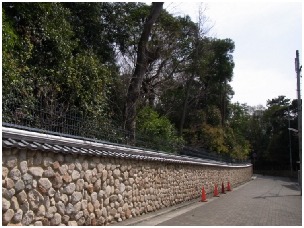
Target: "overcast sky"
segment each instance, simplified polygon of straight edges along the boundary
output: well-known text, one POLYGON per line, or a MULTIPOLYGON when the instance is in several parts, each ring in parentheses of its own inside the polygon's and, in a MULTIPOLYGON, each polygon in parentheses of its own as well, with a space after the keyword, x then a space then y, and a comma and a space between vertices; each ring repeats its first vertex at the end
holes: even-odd
MULTIPOLYGON (((300 53, 300 60, 302 63, 302 3, 299 1, 265 1, 210 1, 204 2, 202 6, 206 8, 205 14, 209 18, 210 24, 214 26, 208 35, 219 38, 231 38, 235 43, 234 60, 235 64, 233 80, 231 84, 235 92, 232 102, 246 103, 251 106, 261 105, 265 106, 268 99, 276 98, 280 95, 284 95, 288 98, 293 99, 297 98, 297 85, 294 61, 297 49, 300 53)), ((200 3, 191 1, 192 2, 166 2, 164 8, 175 15, 182 15, 187 14, 191 17, 193 21, 197 21, 198 15, 198 10, 200 3)))

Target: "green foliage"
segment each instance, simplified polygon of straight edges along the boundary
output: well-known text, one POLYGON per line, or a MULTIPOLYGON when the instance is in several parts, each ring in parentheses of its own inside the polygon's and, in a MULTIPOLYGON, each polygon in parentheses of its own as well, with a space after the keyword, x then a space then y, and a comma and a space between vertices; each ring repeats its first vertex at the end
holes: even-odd
MULTIPOLYGON (((4 36, 3 43, 4 48, 3 53, 3 86, 4 110, 7 114, 11 112, 11 115, 18 111, 29 120, 37 122, 37 117, 32 116, 27 112, 31 109, 43 110, 48 113, 53 113, 55 109, 60 117, 68 115, 72 111, 82 116, 93 117, 108 123, 112 121, 108 113, 109 110, 107 106, 106 99, 109 92, 108 86, 114 73, 98 55, 93 52, 94 48, 89 49, 76 35, 78 31, 73 23, 77 23, 71 19, 78 12, 71 11, 61 3, 4 3, 2 8, 4 25, 2 30, 4 36)), ((88 35, 84 31, 82 35, 88 35)), ((94 18, 93 14, 90 18, 94 18)))
POLYGON ((227 144, 230 149, 231 153, 232 156, 236 158, 241 158, 243 159, 248 158, 252 150, 252 146, 247 137, 248 135, 249 126, 249 122, 251 118, 249 111, 249 106, 245 104, 240 104, 237 102, 238 103, 230 104, 229 108, 230 110, 230 115, 228 120, 227 135, 227 144))
POLYGON ((259 107, 249 107, 248 105, 236 103, 229 106, 231 110, 229 120, 229 127, 233 129, 228 135, 226 142, 228 143, 229 147, 234 148, 231 153, 234 156, 241 157, 255 153, 255 169, 281 169, 290 170, 290 165, 289 163, 290 159, 289 146, 291 142, 291 146, 293 165, 294 170, 296 166, 295 162, 298 158, 298 137, 292 136, 291 134, 290 143, 288 129, 289 123, 288 119, 290 118, 290 126, 293 128, 297 128, 297 108, 296 101, 293 101, 290 105, 290 100, 283 96, 279 96, 276 98, 267 101, 267 108, 261 106, 259 107), (290 117, 288 117, 288 106, 290 110, 290 117))
POLYGON ((229 153, 232 157, 240 159, 248 159, 249 156, 252 150, 252 147, 250 143, 251 142, 246 139, 245 133, 244 131, 240 132, 240 129, 228 127, 226 127, 225 130, 225 144, 227 147, 229 151, 229 153))
MULTIPOLYGON (((3 89, 7 89, 9 84, 14 84, 18 80, 19 76, 22 72, 26 72, 28 69, 24 64, 28 58, 32 50, 32 46, 27 39, 23 41, 19 39, 18 35, 13 25, 13 23, 6 15, 5 11, 2 8, 2 54, 3 58, 2 63, 3 85, 4 83, 3 89)), ((3 91, 6 92, 8 91, 3 91)))
MULTIPOLYGON (((262 162, 271 162, 271 165, 278 166, 282 169, 290 169, 289 161, 290 157, 289 152, 289 134, 288 129, 289 125, 288 106, 290 110, 290 126, 293 128, 297 128, 297 117, 296 102, 292 102, 290 105, 290 99, 288 99, 284 96, 278 96, 278 97, 267 101, 267 108, 264 113, 263 117, 264 127, 263 131, 267 133, 265 138, 266 142, 264 147, 262 153, 261 159, 258 160, 258 164, 262 162)), ((298 137, 291 137, 292 155, 293 165, 295 169, 295 162, 298 158, 298 137)))
MULTIPOLYGON (((39 117, 33 115, 29 110, 42 110, 48 113, 59 111, 60 117, 64 118, 74 112, 76 117, 86 117, 93 122, 84 121, 81 126, 93 124, 99 127, 99 135, 114 124, 122 128, 127 89, 136 63, 137 46, 146 18, 150 11, 150 6, 143 3, 96 2, 92 3, 34 3, 4 2, 2 6, 2 49, 3 121, 18 123, 25 119, 36 126, 40 126, 39 117)), ((140 90, 140 99, 136 105, 143 108, 137 114, 137 142, 145 135, 148 135, 147 141, 151 143, 150 147, 165 151, 176 152, 185 144, 195 147, 200 147, 214 152, 231 155, 236 158, 247 158, 251 152, 257 152, 262 159, 274 160, 276 156, 285 159, 287 111, 289 100, 282 96, 268 101, 268 107, 258 115, 258 110, 253 110, 245 104, 231 104, 231 98, 234 93, 230 84, 233 74, 234 64, 233 60, 234 42, 230 39, 219 39, 200 35, 198 25, 188 16, 174 16, 163 9, 153 28, 146 47, 149 58, 148 64, 140 90)), ((297 117, 296 104, 291 108, 293 128, 297 117)), ((49 123, 56 122, 50 118, 49 123)))
POLYGON ((176 150, 181 148, 183 142, 182 138, 181 138, 176 135, 176 131, 174 127, 166 117, 160 115, 154 110, 150 107, 145 107, 138 112, 137 122, 138 126, 137 128, 138 136, 143 135, 149 138, 146 140, 152 141, 155 146, 155 149, 171 152, 176 152, 176 150))
MULTIPOLYGON (((31 79, 27 77, 23 77, 22 75, 27 75, 29 72, 29 68, 26 64, 26 61, 30 58, 32 51, 33 47, 30 42, 28 38, 24 39, 23 40, 19 38, 18 34, 13 22, 7 15, 4 9, 2 9, 2 97, 3 103, 2 109, 3 113, 10 113, 10 115, 4 115, 2 120, 9 122, 13 120, 12 106, 18 105, 19 106, 31 107, 33 100, 31 93, 32 89, 31 84, 31 79)), ((22 110, 27 114, 30 110, 22 110)))
POLYGON ((226 145, 225 144, 225 133, 224 129, 220 126, 215 127, 211 125, 207 124, 204 124, 202 127, 202 132, 204 144, 205 148, 208 148, 209 150, 224 154, 228 153, 228 149, 226 145))
POLYGON ((66 76, 61 81, 62 85, 61 87, 63 94, 69 94, 70 100, 78 107, 83 107, 84 110, 88 110, 92 113, 103 113, 105 106, 105 98, 108 92, 106 85, 110 82, 110 76, 111 74, 109 70, 105 65, 101 64, 98 58, 92 53, 90 52, 78 53, 75 57, 68 60, 66 67, 62 67, 62 71, 61 74, 66 76))
POLYGON ((217 107, 213 105, 214 106, 208 106, 207 108, 206 115, 207 119, 207 123, 211 125, 212 126, 220 126, 221 124, 222 118, 221 120, 221 115, 220 111, 217 107))

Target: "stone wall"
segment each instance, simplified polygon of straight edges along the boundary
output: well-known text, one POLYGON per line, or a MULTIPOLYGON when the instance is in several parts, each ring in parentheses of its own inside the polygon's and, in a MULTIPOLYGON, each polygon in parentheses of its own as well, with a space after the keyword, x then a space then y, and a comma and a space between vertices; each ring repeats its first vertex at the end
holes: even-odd
POLYGON ((120 158, 67 154, 11 148, 3 148, 2 161, 2 218, 3 225, 108 225, 136 216, 199 197, 200 197, 203 184, 208 194, 212 192, 215 182, 220 186, 222 182, 230 181, 232 188, 251 179, 252 166, 236 167, 224 167, 208 165, 195 165, 148 161, 120 158))

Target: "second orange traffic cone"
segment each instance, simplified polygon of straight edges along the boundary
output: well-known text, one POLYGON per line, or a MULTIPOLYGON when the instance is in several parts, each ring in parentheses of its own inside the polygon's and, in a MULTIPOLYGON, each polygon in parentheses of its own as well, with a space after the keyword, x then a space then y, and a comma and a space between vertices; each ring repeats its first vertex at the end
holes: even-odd
POLYGON ((219 192, 218 191, 217 184, 215 184, 214 189, 214 195, 212 196, 216 197, 219 197, 219 192))
POLYGON ((202 188, 202 197, 201 202, 207 202, 206 195, 206 193, 203 186, 202 188))

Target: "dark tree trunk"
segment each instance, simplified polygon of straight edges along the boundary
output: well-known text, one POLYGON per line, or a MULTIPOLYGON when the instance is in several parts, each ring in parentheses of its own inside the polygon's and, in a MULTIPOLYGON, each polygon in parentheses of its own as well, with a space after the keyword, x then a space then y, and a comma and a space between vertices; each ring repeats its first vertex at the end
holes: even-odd
POLYGON ((179 129, 179 136, 182 136, 187 110, 188 112, 189 99, 192 83, 197 73, 198 51, 198 46, 199 32, 197 29, 196 34, 195 46, 194 59, 194 63, 191 75, 189 81, 187 81, 186 88, 186 95, 183 106, 180 122, 179 129))
POLYGON ((181 111, 182 112, 180 121, 179 130, 179 136, 182 136, 184 126, 186 115, 188 108, 189 99, 191 86, 193 78, 194 78, 194 73, 192 73, 190 80, 187 82, 186 87, 186 96, 184 102, 183 107, 181 111))
POLYGON ((155 22, 159 16, 163 6, 163 2, 153 2, 150 14, 147 19, 144 26, 138 46, 136 67, 129 85, 128 90, 125 107, 125 114, 124 129, 130 133, 129 138, 131 143, 133 143, 135 139, 135 132, 136 124, 135 120, 136 116, 137 103, 139 99, 140 94, 140 90, 145 72, 148 65, 149 60, 154 57, 155 53, 152 53, 147 50, 147 45, 149 37, 151 33, 152 27, 155 22))

